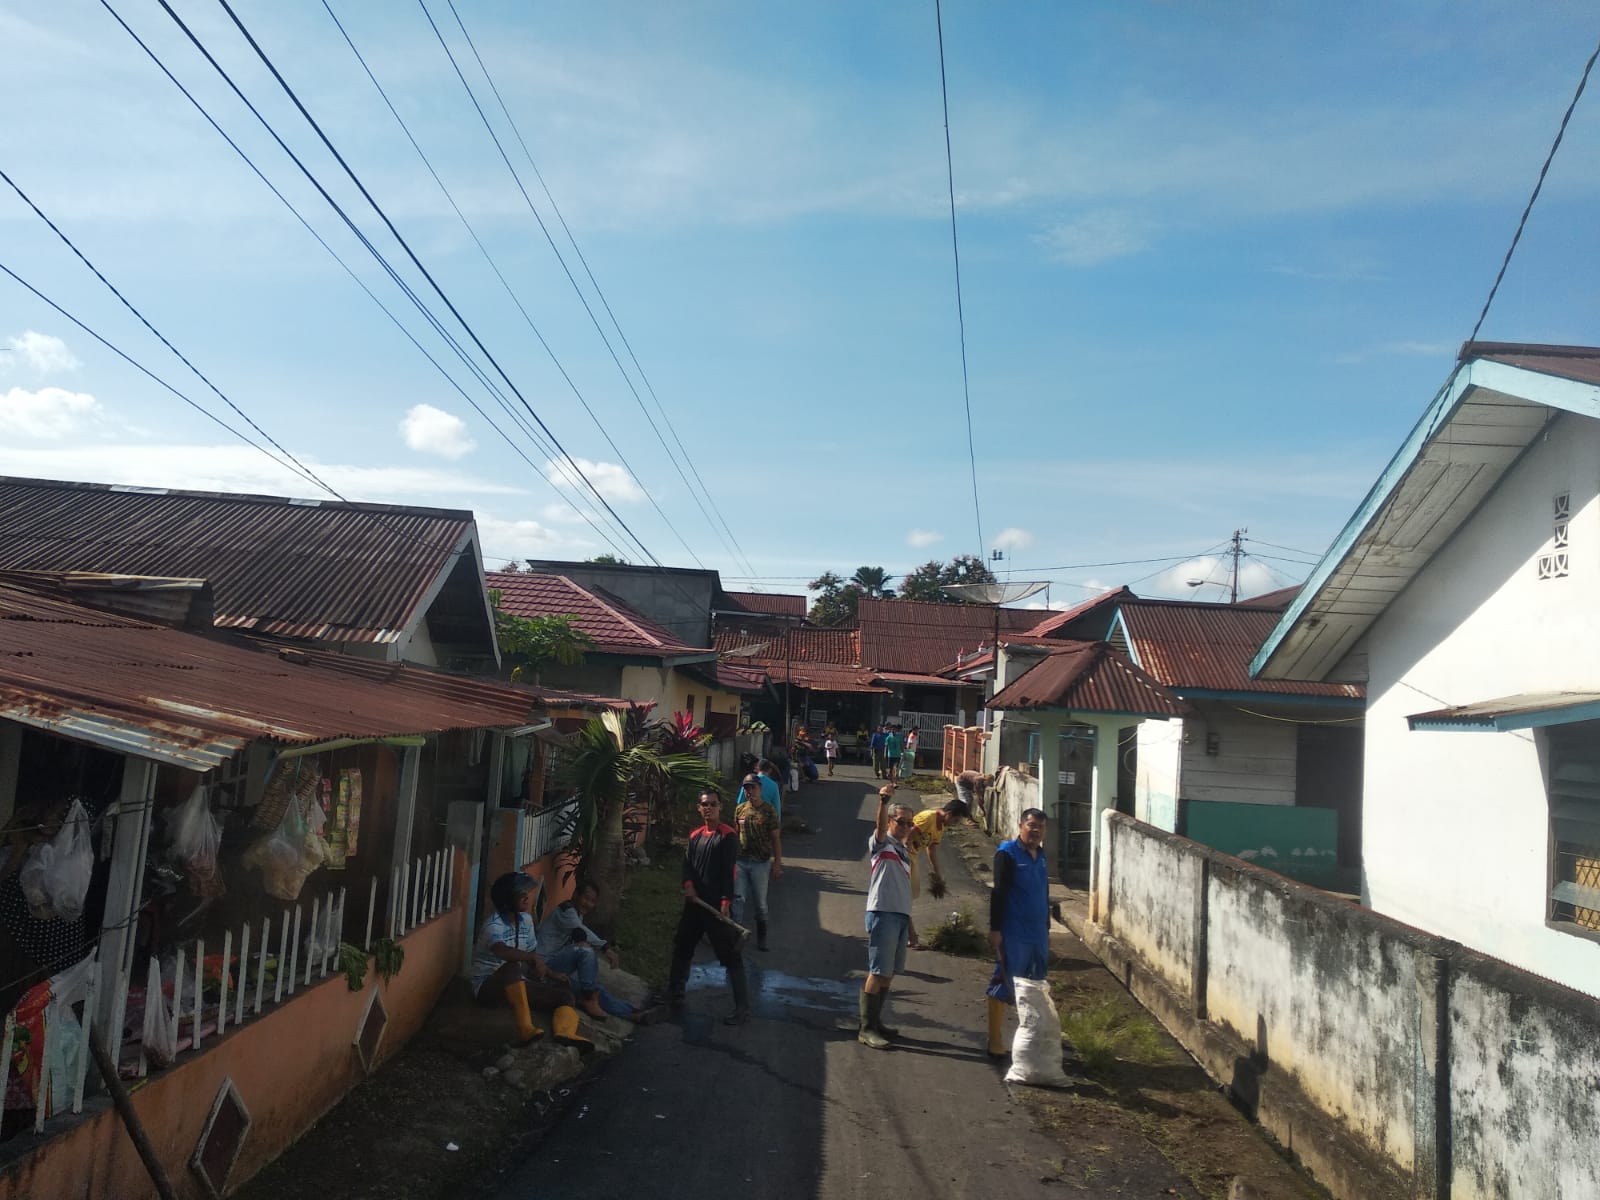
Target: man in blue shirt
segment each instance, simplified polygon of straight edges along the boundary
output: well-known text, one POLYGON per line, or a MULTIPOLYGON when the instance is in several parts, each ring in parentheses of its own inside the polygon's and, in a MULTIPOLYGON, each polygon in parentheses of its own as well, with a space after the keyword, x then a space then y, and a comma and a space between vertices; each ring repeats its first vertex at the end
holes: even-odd
POLYGON ((997 847, 993 864, 989 942, 997 957, 996 975, 1004 978, 1003 999, 995 997, 992 986, 988 1001, 988 1053, 993 1057, 1003 1057, 1008 1053, 1003 1038, 1005 1004, 1014 1003, 1013 979, 1017 977, 1043 981, 1047 978, 1049 925, 1049 879, 1044 844, 1047 818, 1042 810, 1032 807, 1021 812, 1017 836, 997 847))
POLYGON ((881 723, 872 733, 869 744, 875 777, 884 778, 884 745, 886 736, 884 727, 881 723))

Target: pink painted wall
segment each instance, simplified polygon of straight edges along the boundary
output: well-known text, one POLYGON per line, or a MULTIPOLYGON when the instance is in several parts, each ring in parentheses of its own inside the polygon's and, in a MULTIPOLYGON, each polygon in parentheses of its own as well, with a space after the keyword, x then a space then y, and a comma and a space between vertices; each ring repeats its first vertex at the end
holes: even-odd
MULTIPOLYGON (((362 992, 351 992, 342 974, 332 972, 274 1010, 228 1033, 133 1092, 133 1103, 180 1196, 207 1195, 187 1165, 223 1080, 230 1077, 253 1121, 229 1184, 236 1187, 277 1156, 364 1077, 353 1039, 373 987, 379 987, 390 1019, 379 1052, 380 1060, 394 1054, 420 1027, 460 966, 466 937, 465 873, 459 859, 453 883, 454 907, 400 939, 406 953, 402 970, 385 986, 372 970, 362 992)), ((0 1200, 99 1200, 105 1196, 125 1200, 154 1195, 149 1179, 116 1112, 109 1108, 66 1128, 0 1175, 0 1200)), ((71 1119, 61 1117, 47 1126, 47 1131, 71 1119)))

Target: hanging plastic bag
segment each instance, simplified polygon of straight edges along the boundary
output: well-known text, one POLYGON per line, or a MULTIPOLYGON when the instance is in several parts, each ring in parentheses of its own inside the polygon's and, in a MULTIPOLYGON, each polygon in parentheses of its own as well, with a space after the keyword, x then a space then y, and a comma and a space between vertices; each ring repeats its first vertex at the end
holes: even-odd
POLYGON ((171 1064, 177 1054, 177 1038, 174 1023, 170 1020, 164 994, 161 967, 157 958, 152 955, 148 966, 142 1034, 143 1052, 150 1068, 163 1068, 171 1064))
POLYGON ((34 847, 20 870, 19 883, 33 916, 41 920, 75 920, 81 916, 94 864, 94 858, 88 816, 81 801, 74 799, 61 827, 55 837, 34 847))
MULTIPOLYGON (((255 843, 244 855, 244 865, 260 869, 264 889, 272 896, 287 901, 297 900, 309 874, 325 863, 327 850, 319 835, 307 822, 298 800, 291 799, 276 830, 255 843)), ((312 819, 320 825, 323 819, 319 809, 312 804, 312 819)))
POLYGON ((211 812, 204 786, 197 785, 174 819, 171 835, 171 855, 182 868, 193 894, 203 897, 219 897, 225 894, 225 886, 218 863, 221 835, 220 824, 211 812))
POLYGON ((1062 1066, 1063 1045, 1060 1021, 1046 982, 1016 977, 1012 980, 1020 1026, 1012 1045, 1012 1064, 1005 1077, 1005 1081, 1046 1087, 1068 1087, 1070 1082, 1062 1066))

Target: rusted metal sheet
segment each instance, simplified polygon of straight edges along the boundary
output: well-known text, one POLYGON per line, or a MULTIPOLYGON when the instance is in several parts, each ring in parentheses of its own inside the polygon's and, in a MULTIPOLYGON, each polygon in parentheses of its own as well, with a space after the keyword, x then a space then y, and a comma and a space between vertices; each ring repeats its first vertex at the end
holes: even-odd
POLYGON ((961 654, 993 643, 997 624, 1000 635, 1027 632, 1040 622, 1040 610, 863 598, 857 607, 861 639, 861 662, 874 670, 934 674, 947 667, 961 654))
POLYGON ((323 652, 292 651, 121 619, 107 624, 100 613, 0 584, 0 715, 144 757, 203 768, 221 763, 247 741, 265 738, 289 744, 305 744, 345 737, 376 737, 522 725, 546 705, 540 693, 503 684, 454 677, 412 666, 345 659, 323 652))
POLYGON ((1164 684, 1179 691, 1196 690, 1360 699, 1364 689, 1352 684, 1316 683, 1252 678, 1249 672, 1250 661, 1281 617, 1277 610, 1236 605, 1138 599, 1121 602, 1118 615, 1139 666, 1164 684))
POLYGON ((474 526, 470 511, 294 500, 273 497, 127 488, 96 484, 0 478, 0 569, 93 572, 127 575, 205 578, 214 588, 217 625, 280 635, 355 642, 390 642, 413 621, 417 609, 469 539, 474 526))
POLYGON ((1081 642, 1052 653, 988 701, 989 709, 1008 710, 1052 708, 1087 713, 1101 712, 1151 717, 1177 717, 1188 711, 1188 706, 1150 674, 1137 667, 1125 654, 1104 642, 1081 642))
POLYGON ((805 617, 807 610, 806 595, 725 591, 724 597, 740 610, 756 615, 779 616, 799 620, 805 617))

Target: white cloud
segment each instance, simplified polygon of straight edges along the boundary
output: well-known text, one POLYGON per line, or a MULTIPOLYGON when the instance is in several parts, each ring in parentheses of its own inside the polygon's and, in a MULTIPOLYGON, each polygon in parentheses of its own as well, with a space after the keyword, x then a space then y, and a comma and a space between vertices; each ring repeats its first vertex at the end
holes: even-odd
POLYGON ((1003 530, 994 537, 992 544, 995 548, 1006 550, 1025 549, 1033 545, 1035 538, 1029 531, 1015 527, 1010 527, 1003 530))
MULTIPOLYGON (((636 502, 645 499, 645 493, 626 468, 616 464, 574 457, 573 462, 600 495, 609 500, 625 502, 636 502)), ((571 477, 571 468, 565 468, 554 459, 546 463, 546 478, 559 488, 567 489, 580 488, 586 492, 581 482, 571 477)))
POLYGON ((481 547, 486 567, 493 570, 507 561, 518 561, 528 558, 568 558, 593 554, 594 542, 560 532, 532 519, 502 518, 482 511, 477 516, 481 547))
POLYGON ((908 534, 906 540, 908 545, 920 548, 934 545, 944 540, 944 535, 939 532, 920 529, 912 529, 908 534))
POLYGON ((1084 214, 1074 219, 1056 223, 1038 235, 1038 240, 1046 249, 1050 260, 1069 266, 1091 266, 1140 253, 1150 246, 1149 224, 1124 213, 1104 210, 1084 214))
POLYGON ((458 417, 427 404, 419 404, 410 408, 400 423, 401 432, 408 447, 415 451, 435 454, 452 459, 460 458, 475 448, 476 444, 468 432, 465 423, 458 417))
MULTIPOLYGON (((1159 597, 1175 597, 1207 602, 1226 602, 1230 598, 1232 563, 1228 557, 1208 555, 1189 560, 1165 571, 1144 585, 1134 588, 1141 595, 1159 597)), ((1288 586, 1288 581, 1272 572, 1262 562, 1246 560, 1239 565, 1238 596, 1243 599, 1288 586)))
MULTIPOLYGON (((0 444, 0 474, 192 490, 256 493, 307 498, 327 498, 326 492, 257 450, 241 444, 132 444, 121 442, 30 449, 0 444)), ((521 495, 521 489, 498 484, 481 477, 426 469, 327 464, 303 454, 297 457, 344 496, 353 501, 438 504, 459 508, 464 495, 521 495)))
MULTIPOLYGON (((18 335, 7 338, 4 345, 12 351, 17 361, 25 365, 37 374, 46 375, 74 371, 81 365, 78 359, 70 352, 63 339, 29 330, 18 335)), ((6 361, 0 357, 0 363, 6 361)))
POLYGON ((101 409, 92 395, 46 386, 36 391, 14 388, 0 395, 0 426, 37 438, 59 438, 77 432, 101 416, 101 409))
POLYGON ((1380 357, 1422 357, 1453 358, 1459 345, 1452 342, 1430 342, 1414 340, 1383 343, 1363 349, 1349 351, 1336 356, 1334 361, 1340 364, 1356 364, 1380 357))

